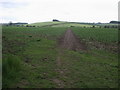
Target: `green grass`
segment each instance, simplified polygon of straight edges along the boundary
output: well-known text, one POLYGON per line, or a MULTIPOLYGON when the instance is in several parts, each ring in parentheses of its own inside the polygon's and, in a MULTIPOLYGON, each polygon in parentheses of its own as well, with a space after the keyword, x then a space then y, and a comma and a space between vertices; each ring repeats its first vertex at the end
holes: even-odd
POLYGON ((75 88, 73 87, 80 88, 78 87, 85 88, 109 88, 114 88, 118 87, 118 61, 117 54, 112 54, 108 52, 96 50, 92 50, 88 52, 81 52, 69 51, 65 51, 65 52, 61 60, 62 60, 63 64, 62 68, 66 68, 68 70, 65 73, 67 77, 63 78, 65 77, 61 78, 61 79, 65 81, 66 87, 70 87, 75 88), (113 56, 110 56, 111 55, 113 56), (72 83, 69 83, 70 82, 72 83))
MULTIPOLYGON (((2 40, 4 40, 3 45, 3 51, 6 51, 4 52, 3 53, 3 64, 9 62, 9 60, 11 60, 12 62, 12 59, 7 59, 7 61, 5 60, 6 56, 12 52, 12 54, 14 54, 17 56, 21 57, 21 63, 22 70, 20 70, 20 75, 17 75, 13 73, 12 76, 13 77, 15 78, 15 81, 12 81, 13 78, 9 79, 9 74, 5 74, 7 75, 3 78, 3 87, 17 87, 32 88, 39 87, 37 88, 44 87, 56 87, 55 83, 51 80, 57 76, 57 71, 56 73, 54 69, 56 68, 55 62, 57 55, 56 47, 57 43, 56 39, 65 32, 66 28, 38 28, 20 27, 3 27, 3 36, 6 37, 2 40), (16 82, 17 79, 17 84, 16 82)), ((2 66, 7 68, 8 65, 6 64, 2 66)), ((13 65, 13 67, 16 67, 17 63, 16 65, 13 65)), ((11 69, 8 71, 12 73, 11 69)), ((15 70, 14 72, 16 72, 15 70)), ((13 61, 14 62, 14 59, 13 61)))
POLYGON ((42 23, 39 22, 37 23, 29 24, 29 25, 43 27, 72 27, 70 26, 75 27, 92 27, 93 25, 84 24, 80 24, 72 22, 40 22, 42 23))
POLYGON ((92 25, 81 24, 71 23, 66 23, 64 24, 54 25, 51 27, 92 27, 92 25))
POLYGON ((118 26, 118 24, 115 24, 110 23, 106 24, 99 24, 99 26, 118 26))
POLYGON ((16 40, 20 40, 25 38, 25 39, 29 40, 29 36, 33 36, 31 37, 34 38, 39 39, 40 37, 44 38, 55 39, 59 37, 60 35, 64 33, 64 31, 68 28, 64 27, 58 28, 60 27, 53 28, 45 27, 41 28, 37 27, 14 27, 10 26, 12 27, 3 27, 3 36, 5 34, 6 35, 8 39, 12 39, 19 38, 16 40))
POLYGON ((19 77, 19 72, 21 69, 21 61, 19 57, 11 54, 3 56, 3 60, 4 60, 2 65, 3 75, 2 74, 3 78, 3 88, 6 87, 10 87, 8 86, 12 85, 13 82, 14 84, 18 75, 19 77))
MULTIPOLYGON (((6 88, 14 88, 18 87, 25 88, 55 88, 60 87, 52 80, 57 78, 58 79, 64 82, 65 88, 103 88, 101 87, 108 88, 106 87, 113 88, 117 88, 118 82, 118 57, 117 53, 114 53, 106 50, 100 49, 99 48, 95 49, 88 48, 88 50, 86 51, 76 51, 64 50, 64 52, 60 55, 62 65, 59 68, 56 63, 57 58, 59 55, 59 50, 57 41, 60 36, 69 28, 67 27, 16 27, 11 26, 7 27, 3 27, 3 61, 2 59, 3 67, 3 74, 5 74, 3 78, 3 87, 6 88), (56 69, 64 70, 65 69, 64 75, 60 75, 60 73, 55 71, 57 70, 56 69), (8 73, 9 70, 9 75, 4 73, 8 73)), ((83 40, 84 38, 86 41, 92 41, 90 40, 97 41, 103 43, 113 43, 117 41, 117 31, 116 29, 90 28, 86 28, 72 27, 73 32, 83 40)))
POLYGON ((56 85, 51 81, 50 80, 55 77, 57 76, 57 74, 54 69, 56 67, 55 64, 55 63, 57 52, 55 48, 55 46, 56 42, 51 40, 45 39, 41 39, 41 41, 39 42, 35 41, 37 42, 31 42, 28 47, 26 47, 24 52, 23 53, 23 60, 24 60, 28 62, 24 65, 24 69, 22 76, 20 77, 25 79, 20 80, 22 81, 17 84, 19 85, 15 85, 15 87, 20 86, 18 87, 34 88, 38 88, 42 87, 45 88, 45 87, 49 88, 56 87, 56 85), (27 86, 23 81, 25 80, 27 84, 28 82, 27 86), (27 73, 23 73, 25 72, 27 72, 27 73))
POLYGON ((82 39, 86 39, 88 41, 96 41, 104 43, 113 43, 118 42, 118 29, 110 29, 106 28, 108 29, 104 28, 81 28, 76 27, 72 28, 74 33, 82 39))
POLYGON ((41 26, 39 27, 43 26, 47 26, 51 25, 62 24, 66 22, 40 22, 36 23, 28 24, 30 25, 41 26))

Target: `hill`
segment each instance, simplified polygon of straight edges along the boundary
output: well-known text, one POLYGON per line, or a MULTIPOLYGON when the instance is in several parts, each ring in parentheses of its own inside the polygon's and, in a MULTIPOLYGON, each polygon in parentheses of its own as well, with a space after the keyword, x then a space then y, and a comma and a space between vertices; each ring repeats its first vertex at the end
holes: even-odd
POLYGON ((58 22, 40 22, 29 24, 28 25, 42 27, 92 27, 93 25, 81 23, 73 22, 65 22, 62 21, 58 22))

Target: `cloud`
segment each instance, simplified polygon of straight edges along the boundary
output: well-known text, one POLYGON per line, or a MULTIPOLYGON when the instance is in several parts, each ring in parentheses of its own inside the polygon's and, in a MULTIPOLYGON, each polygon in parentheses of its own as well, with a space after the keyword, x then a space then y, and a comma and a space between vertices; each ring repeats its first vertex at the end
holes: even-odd
POLYGON ((10 16, 1 16, 1 17, 0 21, 5 22, 7 22, 17 20, 17 18, 13 16, 9 17, 10 16))
POLYGON ((33 23, 31 22, 37 22, 50 21, 55 18, 64 21, 69 21, 86 22, 108 22, 111 20, 117 20, 117 8, 118 0, 89 0, 91 1, 85 0, 0 0, 0 10, 2 10, 2 13, 0 13, 0 17, 3 17, 4 21, 5 22, 14 21, 12 22, 17 22, 21 21, 33 23), (1 7, 2 5, 2 9, 1 7))
POLYGON ((4 0, 0 1, 0 4, 1 8, 15 8, 22 7, 28 5, 28 3, 27 2, 23 2, 12 0, 14 1, 6 0, 2 1, 4 0))
POLYGON ((29 4, 28 0, 24 1, 25 0, 0 0, 0 13, 1 11, 0 16, 0 22, 5 22, 14 21, 18 21, 22 18, 19 18, 22 16, 21 14, 22 13, 24 13, 20 11, 22 11, 22 10, 27 7, 29 6, 29 4), (21 15, 21 16, 18 16, 20 15, 21 15), (20 12, 21 13, 18 13, 20 12))

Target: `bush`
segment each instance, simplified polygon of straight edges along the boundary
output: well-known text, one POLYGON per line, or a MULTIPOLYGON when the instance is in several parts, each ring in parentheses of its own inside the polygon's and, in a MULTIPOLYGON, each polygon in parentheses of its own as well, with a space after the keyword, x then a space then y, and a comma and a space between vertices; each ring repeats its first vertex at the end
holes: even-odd
POLYGON ((17 77, 19 72, 21 68, 21 61, 17 56, 13 55, 6 55, 5 59, 4 57, 2 64, 3 62, 2 66, 3 76, 3 87, 7 87, 16 80, 16 76, 17 77))

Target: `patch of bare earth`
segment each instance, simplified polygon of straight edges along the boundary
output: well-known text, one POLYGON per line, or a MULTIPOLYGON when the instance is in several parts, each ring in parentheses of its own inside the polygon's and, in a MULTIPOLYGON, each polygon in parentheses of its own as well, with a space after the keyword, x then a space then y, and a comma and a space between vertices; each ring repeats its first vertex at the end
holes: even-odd
POLYGON ((60 38, 59 43, 60 47, 66 49, 77 51, 78 50, 86 50, 86 48, 85 43, 81 42, 72 31, 73 30, 67 30, 64 35, 64 36, 60 38))
POLYGON ((64 88, 64 84, 63 81, 62 81, 58 79, 53 79, 53 83, 54 81, 58 86, 58 88, 64 88))
POLYGON ((56 63, 57 67, 56 67, 55 71, 59 73, 59 77, 58 75, 59 78, 55 78, 52 80, 55 84, 56 82, 57 88, 64 88, 65 84, 62 80, 58 79, 61 77, 64 77, 64 71, 65 70, 61 69, 62 64, 61 57, 61 53, 59 53, 58 58, 57 56, 56 63))
MULTIPOLYGON (((60 68, 62 67, 62 62, 63 64, 61 57, 63 55, 64 51, 64 49, 72 50, 77 51, 82 50, 86 50, 86 48, 85 44, 78 39, 72 31, 73 30, 67 30, 63 36, 61 38, 60 36, 59 42, 59 46, 60 50, 57 52, 59 52, 56 62, 57 65, 56 70, 59 74, 59 77, 67 78, 66 77, 68 76, 65 76, 65 74, 67 71, 66 67, 65 69, 60 68)), ((55 79, 52 80, 58 85, 58 88, 64 88, 65 84, 64 81, 60 80, 59 78, 55 78, 55 79)))
POLYGON ((4 36, 3 35, 2 41, 2 45, 3 49, 2 50, 3 54, 8 54, 8 53, 16 55, 19 51, 20 52, 24 51, 24 48, 22 48, 26 45, 25 44, 24 42, 21 42, 17 40, 10 40, 4 36), (22 47, 20 48, 15 48, 17 47, 22 47))

